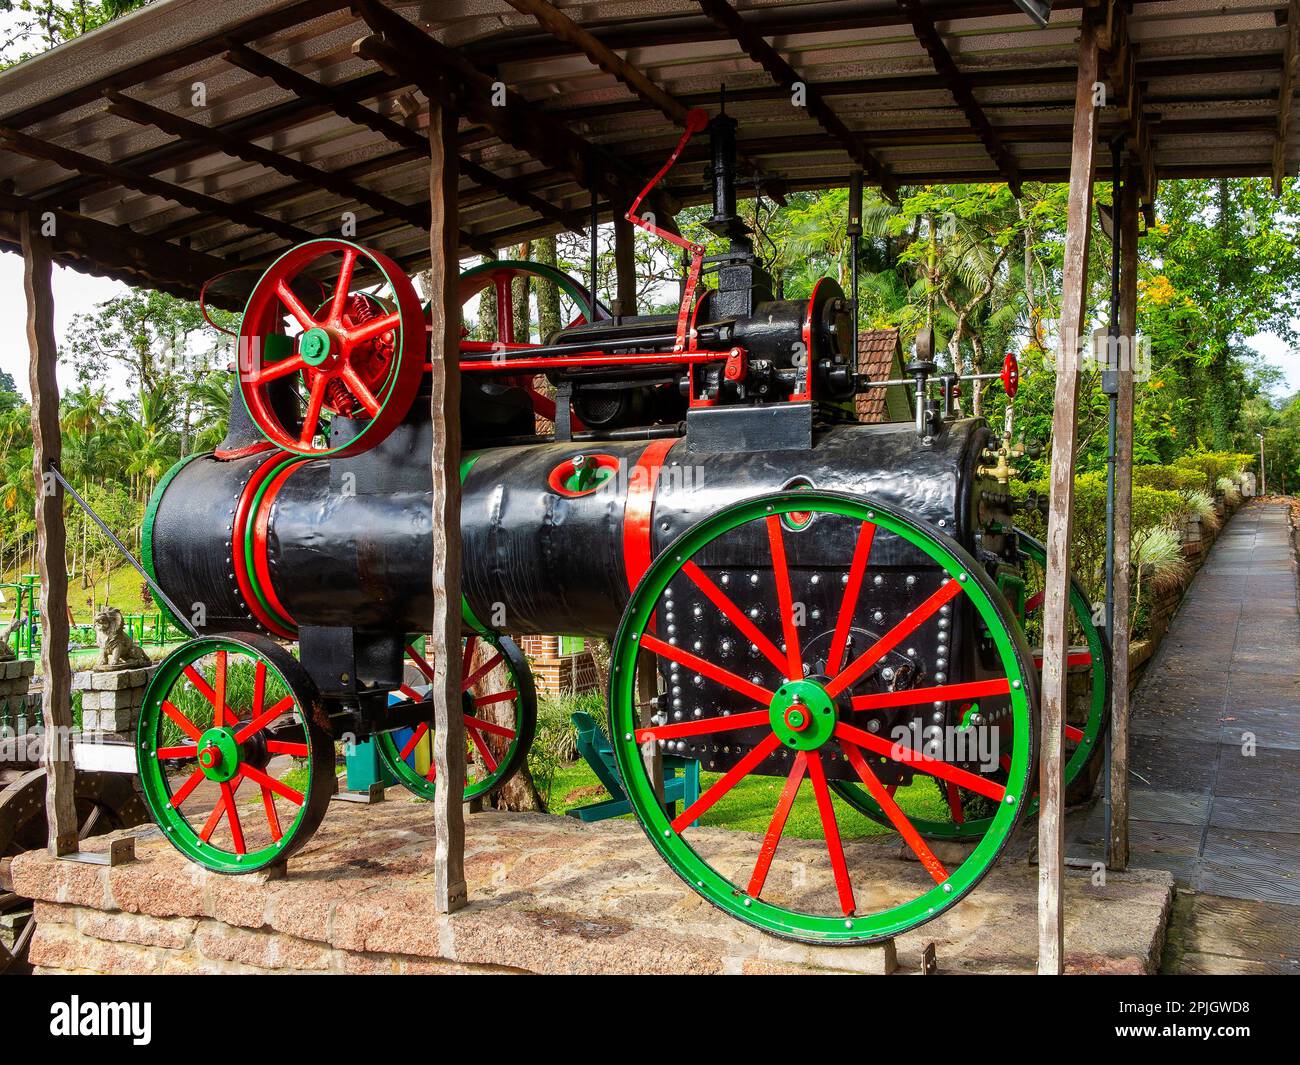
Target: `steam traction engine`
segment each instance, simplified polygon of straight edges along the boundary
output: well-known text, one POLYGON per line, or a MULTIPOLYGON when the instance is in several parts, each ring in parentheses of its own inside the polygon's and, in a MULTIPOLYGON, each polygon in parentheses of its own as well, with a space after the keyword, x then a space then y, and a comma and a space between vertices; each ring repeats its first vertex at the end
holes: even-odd
MULTIPOLYGON (((922 355, 908 367, 915 422, 865 426, 852 419, 853 395, 876 386, 857 372, 852 305, 833 280, 821 280, 806 299, 776 299, 735 208, 734 122, 712 120, 714 211, 708 225, 730 245, 715 257, 629 212, 630 219, 687 247, 692 261, 679 314, 616 317, 573 280, 529 263, 488 263, 462 276, 463 297, 495 291, 499 340, 462 342, 463 695, 472 798, 499 786, 521 765, 532 736, 535 702, 526 660, 505 632, 612 637, 609 731, 626 791, 651 843, 688 886, 734 916, 782 936, 817 942, 862 942, 897 934, 944 911, 976 886, 1034 801, 1037 664, 1024 632, 1033 621, 1036 546, 1013 530, 1005 440, 949 409, 954 383, 922 355), (571 324, 536 345, 511 320, 510 282, 521 273, 551 275, 576 310, 571 324), (654 786, 657 753, 700 760, 705 790, 687 810, 666 810, 654 786), (888 884, 859 873, 890 828, 900 833, 920 861, 899 863, 888 884), (758 833, 720 831, 743 816, 745 792, 767 804, 758 833), (941 862, 926 840, 940 836, 973 841, 968 857, 941 862), (825 849, 781 841, 790 818, 825 849), (535 413, 554 419, 554 437, 535 436, 535 413), (554 386, 554 400, 532 386, 541 374, 554 386)), ((148 509, 143 543, 150 572, 201 633, 163 662, 145 700, 137 751, 146 798, 170 841, 193 860, 227 873, 281 863, 313 834, 334 789, 335 740, 374 735, 391 770, 418 795, 432 795, 430 669, 417 637, 432 616, 430 424, 425 315, 408 280, 386 256, 339 240, 318 240, 288 251, 256 285, 241 326, 238 388, 226 441, 213 453, 186 459, 164 477, 148 509)), ((1075 663, 1090 673, 1088 719, 1066 731, 1071 777, 1092 755, 1105 715, 1105 664, 1085 599, 1076 591, 1076 628, 1089 643, 1075 663)), ((696 113, 678 151, 705 121, 696 113)))

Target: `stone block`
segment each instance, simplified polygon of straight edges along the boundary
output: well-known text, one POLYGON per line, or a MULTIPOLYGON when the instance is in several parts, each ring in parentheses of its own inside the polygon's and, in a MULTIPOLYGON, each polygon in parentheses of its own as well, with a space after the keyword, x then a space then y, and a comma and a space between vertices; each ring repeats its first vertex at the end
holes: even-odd
POLYGON ((135 669, 127 669, 102 672, 91 672, 89 687, 97 691, 119 691, 144 687, 152 673, 152 667, 143 667, 135 669))
POLYGON ((100 727, 99 722, 99 711, 94 709, 86 709, 83 704, 82 719, 82 729, 83 733, 98 731, 100 727))
POLYGON ((17 661, 17 676, 29 678, 34 676, 37 662, 33 659, 22 659, 17 661))
POLYGON ((142 705, 144 689, 138 687, 126 689, 107 691, 83 691, 82 700, 83 710, 115 711, 135 709, 142 705))
POLYGON ((97 727, 99 731, 119 733, 134 731, 139 715, 139 707, 117 709, 102 709, 98 711, 97 727))
POLYGON ((90 670, 83 670, 74 673, 72 678, 71 687, 72 692, 90 690, 93 674, 90 670))

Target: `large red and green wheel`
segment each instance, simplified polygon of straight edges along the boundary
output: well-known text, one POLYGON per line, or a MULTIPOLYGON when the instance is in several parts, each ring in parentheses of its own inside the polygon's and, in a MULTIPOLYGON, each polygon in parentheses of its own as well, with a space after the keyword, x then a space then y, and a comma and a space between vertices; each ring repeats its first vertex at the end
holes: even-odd
POLYGON ((341 239, 322 239, 303 243, 278 258, 256 284, 245 310, 239 333, 238 380, 241 397, 260 432, 276 446, 297 456, 320 457, 355 455, 376 446, 405 418, 423 377, 428 334, 418 294, 404 272, 385 254, 341 239), (360 427, 354 434, 336 440, 331 434, 331 412, 344 414, 360 427), (298 396, 288 411, 280 386, 287 377, 294 380, 298 396), (374 286, 391 290, 391 302, 360 290, 374 286))
MULTIPOLYGON (((1067 789, 1081 778, 1100 749, 1109 719, 1110 693, 1110 652, 1104 633, 1094 622, 1092 607, 1084 587, 1072 579, 1070 591, 1070 648, 1067 661, 1069 670, 1087 669, 1088 679, 1085 721, 1064 726, 1065 762, 1064 778, 1067 789)), ((988 801, 975 793, 943 781, 917 780, 912 787, 938 787, 948 816, 937 818, 917 818, 912 821, 919 834, 928 838, 963 840, 978 839, 989 827, 988 801)), ((1014 606, 1023 627, 1031 637, 1035 619, 1041 615, 1043 578, 1046 561, 1045 545, 1017 529, 1019 547, 1025 563, 1024 584, 1014 606)), ((838 781, 831 786, 847 803, 882 825, 890 825, 889 819, 867 791, 852 782, 838 781)), ((1035 792, 1025 813, 1036 813, 1039 799, 1035 792)), ((966 716, 978 715, 980 708, 977 701, 963 711, 966 716)), ((1041 670, 1041 648, 1035 651, 1034 664, 1041 670)))
MULTIPOLYGON (((468 636, 462 647, 462 705, 466 742, 466 781, 464 795, 466 801, 488 795, 506 783, 523 766, 536 729, 536 693, 526 658, 514 640, 489 633, 468 636)), ((377 736, 378 753, 389 771, 405 788, 422 798, 433 799, 436 784, 432 753, 434 729, 432 719, 412 728, 377 736)), ((434 683, 434 668, 412 642, 407 649, 407 658, 430 685, 434 683)), ((399 692, 409 700, 426 699, 425 693, 404 683, 399 692)))
POLYGON ((806 942, 841 944, 872 942, 898 935, 945 912, 974 888, 996 861, 1022 816, 1034 770, 1037 694, 1032 657, 1013 615, 988 575, 954 540, 892 508, 831 492, 800 490, 769 495, 729 506, 688 529, 654 560, 632 595, 615 640, 610 685, 610 733, 617 764, 636 817, 662 858, 697 893, 732 916, 776 935, 806 942), (996 813, 972 852, 949 868, 933 853, 882 781, 905 770, 975 790, 995 803, 996 813), (998 714, 990 736, 1002 736, 1011 758, 996 779, 892 738, 879 722, 893 712, 957 722, 959 705, 977 697, 998 714), (966 629, 984 634, 967 676, 913 677, 913 687, 882 690, 880 665, 900 649, 929 637, 943 646, 961 618, 966 629), (660 805, 642 750, 649 743, 676 755, 701 741, 718 761, 699 799, 674 817, 660 805), (827 780, 852 777, 866 786, 919 861, 887 863, 878 829, 852 834, 833 803, 827 780), (866 581, 877 536, 887 557, 904 549, 927 564, 907 568, 909 599, 882 627, 863 585, 905 576, 888 558, 866 581), (719 811, 752 809, 758 801, 772 811, 764 835, 720 830, 719 811), (803 845, 778 855, 791 816, 820 828, 824 861, 803 845), (763 784, 754 777, 785 778, 778 798, 763 784), (665 689, 647 705, 637 697, 649 683, 665 689), (676 710, 674 669, 689 700, 676 710), (716 827, 691 827, 701 817, 716 827))
POLYGON ((147 688, 137 730, 137 761, 143 796, 154 819, 170 843, 189 859, 220 873, 245 873, 282 863, 311 837, 323 818, 336 787, 333 740, 318 720, 321 698, 299 661, 277 643, 258 635, 224 634, 196 638, 164 658, 147 688))

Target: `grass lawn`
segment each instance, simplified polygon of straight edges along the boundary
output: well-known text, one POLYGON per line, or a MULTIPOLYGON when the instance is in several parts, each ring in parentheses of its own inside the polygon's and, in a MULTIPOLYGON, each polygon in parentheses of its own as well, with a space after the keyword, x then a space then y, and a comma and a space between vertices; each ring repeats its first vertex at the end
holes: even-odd
MULTIPOLYGON (((700 824, 761 833, 766 832, 785 778, 751 776, 744 779, 702 817, 700 824)), ((557 768, 551 794, 550 813, 561 814, 572 808, 603 800, 609 796, 584 761, 557 768)), ((912 816, 946 820, 949 813, 936 785, 927 780, 921 780, 906 788, 899 789, 895 797, 904 811, 912 816)), ((822 826, 810 783, 806 779, 793 806, 784 834, 793 838, 823 839, 822 826)), ((853 809, 832 793, 832 799, 840 831, 845 837, 893 834, 893 830, 879 825, 853 809)), ((701 790, 705 789, 718 779, 719 774, 703 773, 701 777, 701 790)))

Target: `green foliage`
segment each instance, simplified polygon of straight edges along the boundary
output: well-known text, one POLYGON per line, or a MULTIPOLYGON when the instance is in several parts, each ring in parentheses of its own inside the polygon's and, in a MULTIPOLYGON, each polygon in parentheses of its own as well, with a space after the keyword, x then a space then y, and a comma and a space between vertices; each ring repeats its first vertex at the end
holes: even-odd
POLYGON ((72 0, 68 3, 51 0, 0 0, 0 12, 17 14, 11 25, 0 41, 0 69, 40 53, 92 30, 114 18, 146 5, 152 0, 72 0))
POLYGON ((579 694, 553 695, 540 696, 538 702, 536 735, 528 756, 528 769, 543 804, 548 810, 552 809, 552 795, 559 771, 577 757, 576 732, 570 716, 575 712, 584 711, 603 723, 605 716, 603 693, 592 691, 579 694))
POLYGON ((1205 488, 1205 478, 1199 471, 1180 466, 1154 465, 1134 465, 1132 483, 1168 492, 1189 491, 1205 488))
POLYGON ((1218 482, 1223 478, 1234 478, 1245 469, 1249 468, 1252 462, 1252 456, 1248 454, 1219 452, 1198 451, 1193 453, 1179 457, 1174 463, 1177 468, 1193 471, 1202 479, 1195 487, 1213 491, 1219 490, 1218 482))

